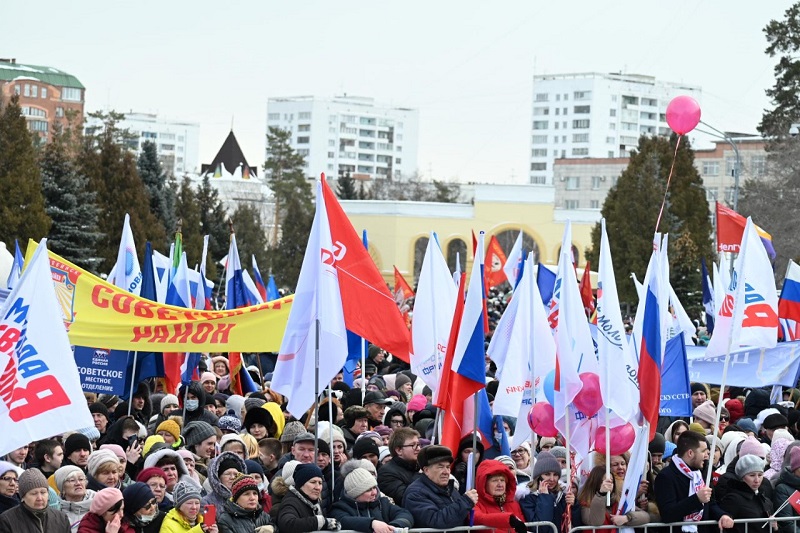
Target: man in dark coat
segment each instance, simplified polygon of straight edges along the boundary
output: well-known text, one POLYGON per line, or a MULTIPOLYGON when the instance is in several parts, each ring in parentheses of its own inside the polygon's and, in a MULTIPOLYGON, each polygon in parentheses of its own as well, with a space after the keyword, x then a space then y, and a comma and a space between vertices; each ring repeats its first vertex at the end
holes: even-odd
POLYGON ((411 428, 399 428, 394 431, 389 441, 389 446, 392 459, 379 469, 377 478, 379 487, 382 493, 390 498, 398 505, 403 505, 403 497, 408 486, 420 475, 417 460, 420 452, 419 433, 411 428))
POLYGON ((418 461, 423 474, 408 486, 404 495, 404 507, 411 511, 416 527, 424 528, 447 529, 464 525, 470 511, 478 501, 478 493, 474 488, 467 491, 462 496, 455 487, 455 481, 450 478, 450 468, 454 459, 451 450, 445 446, 431 445, 421 450, 418 456, 418 461))
MULTIPOLYGON (((732 518, 723 511, 716 502, 712 501, 712 489, 705 486, 701 472, 704 462, 709 459, 708 444, 704 437, 692 431, 686 431, 679 437, 673 461, 657 475, 654 484, 654 490, 662 521, 667 523, 676 522, 708 520, 718 520, 719 528, 731 528, 734 524, 732 518)), ((710 526, 699 526, 698 531, 711 531, 710 526)))

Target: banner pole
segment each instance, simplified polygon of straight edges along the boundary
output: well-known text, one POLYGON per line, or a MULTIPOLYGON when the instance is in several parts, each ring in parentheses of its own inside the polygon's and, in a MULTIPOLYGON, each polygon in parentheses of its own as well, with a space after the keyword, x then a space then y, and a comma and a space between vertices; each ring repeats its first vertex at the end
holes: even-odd
POLYGON ((128 400, 128 410, 127 415, 130 416, 132 411, 132 402, 134 391, 136 372, 136 367, 137 361, 138 351, 134 351, 132 371, 131 372, 131 381, 130 392, 128 400))
MULTIPOLYGON (((719 441, 717 431, 721 415, 721 410, 723 406, 722 398, 723 399, 726 384, 730 358, 732 338, 729 335, 728 343, 728 347, 724 362, 723 370, 720 387, 719 398, 716 409, 714 425, 712 427, 712 444, 711 448, 712 452, 712 461, 713 459, 713 451, 719 441)), ((713 469, 710 464, 706 475, 705 486, 709 488, 710 486, 713 469)))
POLYGON ((314 456, 316 457, 318 453, 318 441, 319 431, 318 416, 320 391, 319 384, 319 345, 320 323, 318 316, 315 320, 315 389, 314 387, 315 395, 314 415, 315 421, 315 429, 314 456))
MULTIPOLYGON (((367 382, 366 373, 366 349, 365 347, 366 341, 362 338, 360 342, 361 352, 361 386, 362 406, 365 397, 366 391, 366 380, 367 382)), ((318 358, 317 363, 318 365, 318 358)))
POLYGON ((566 471, 567 469, 568 480, 571 480, 572 476, 571 474, 572 470, 571 460, 570 431, 570 410, 568 404, 565 408, 565 434, 566 446, 566 471))
POLYGON ((330 427, 329 432, 329 444, 331 452, 331 487, 335 487, 335 474, 334 455, 334 448, 333 429, 334 421, 332 405, 332 401, 333 397, 332 392, 332 388, 329 383, 328 390, 328 405, 329 423, 330 427))

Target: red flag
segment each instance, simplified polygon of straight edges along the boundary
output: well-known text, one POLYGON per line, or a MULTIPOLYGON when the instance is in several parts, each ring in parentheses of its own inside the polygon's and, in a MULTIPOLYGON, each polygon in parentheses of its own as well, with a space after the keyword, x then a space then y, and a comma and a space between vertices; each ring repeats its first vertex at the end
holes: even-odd
MULTIPOLYGON (((507 280, 503 268, 506 262, 507 258, 495 236, 491 236, 486 253, 485 260, 485 268, 484 272, 486 288, 487 290, 498 286, 507 280)), ((513 281, 508 282, 513 283, 513 281)))
POLYGON ((329 254, 330 257, 323 257, 323 262, 330 262, 337 269, 345 323, 348 330, 395 355, 404 361, 409 362, 410 337, 408 329, 383 278, 355 230, 340 205, 335 195, 328 185, 323 174, 321 182, 334 250, 323 251, 323 255, 329 254))
POLYGON ((244 395, 243 393, 241 379, 238 378, 243 367, 243 363, 241 353, 237 352, 229 352, 228 356, 230 372, 229 374, 230 378, 230 390, 235 394, 242 396, 244 395))
POLYGON ((394 267, 394 280, 395 278, 394 289, 395 301, 402 315, 407 326, 410 328, 410 318, 409 314, 412 309, 408 301, 415 296, 415 293, 399 271, 395 265, 394 267))
POLYGON ((444 413, 442 428, 441 444, 448 447, 454 454, 457 450, 462 434, 463 406, 465 397, 459 393, 463 383, 470 380, 453 371, 452 366, 464 308, 464 297, 466 281, 466 274, 462 273, 453 320, 444 361, 442 367, 442 371, 436 407, 441 408, 444 413))
POLYGON ((590 262, 587 261, 580 283, 580 289, 581 299, 583 303, 585 312, 591 323, 596 323, 596 318, 595 311, 596 305, 592 290, 590 275, 590 262))
POLYGON ((796 490, 790 495, 788 499, 790 504, 796 512, 800 514, 800 491, 796 490))

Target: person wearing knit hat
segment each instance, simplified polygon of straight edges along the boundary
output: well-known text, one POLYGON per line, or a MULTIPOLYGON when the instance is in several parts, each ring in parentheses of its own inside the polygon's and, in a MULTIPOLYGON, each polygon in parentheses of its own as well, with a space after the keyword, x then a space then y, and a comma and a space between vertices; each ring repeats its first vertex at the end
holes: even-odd
POLYGON ((181 429, 178 423, 171 418, 160 423, 157 427, 155 433, 163 438, 165 443, 171 446, 175 445, 177 443, 180 447, 181 441, 181 429))
POLYGON ((730 417, 730 422, 733 424, 737 424, 738 420, 744 416, 744 407, 741 401, 735 398, 725 400, 724 407, 729 411, 730 417))
POLYGON ((229 451, 225 451, 213 459, 208 467, 208 477, 207 482, 211 490, 207 492, 203 499, 203 503, 216 505, 218 509, 222 509, 224 502, 231 497, 231 493, 230 489, 236 476, 241 473, 247 474, 247 468, 244 459, 235 453, 229 451))
POLYGON ((367 438, 358 440, 353 447, 353 458, 358 459, 367 459, 377 466, 379 453, 380 453, 377 443, 372 438, 367 438))
POLYGON ((315 464, 298 464, 294 472, 294 486, 290 486, 282 499, 276 518, 276 524, 279 531, 298 531, 339 530, 339 523, 334 519, 326 518, 322 507, 323 473, 315 464))
POLYGON ((532 478, 532 484, 536 486, 543 481, 548 484, 548 489, 552 490, 555 488, 550 477, 546 478, 545 474, 553 474, 556 485, 561 473, 562 467, 557 458, 551 453, 546 451, 538 453, 536 462, 533 469, 532 478))
MULTIPOLYGON (((735 468, 736 479, 729 482, 727 489, 719 502, 720 507, 724 510, 734 519, 756 519, 769 517, 773 511, 773 506, 771 498, 771 491, 759 490, 764 488, 764 461, 760 458, 753 455, 744 455, 739 458, 735 468)), ((736 527, 736 531, 745 531, 746 527, 743 525, 736 527)))
POLYGON ((155 496, 149 486, 141 482, 136 482, 123 489, 124 509, 123 520, 136 531, 159 531, 165 515, 159 512, 157 501, 155 496))
POLYGON ((753 436, 755 437, 757 433, 757 429, 754 421, 748 418, 740 418, 735 424, 745 433, 749 436, 753 436))
POLYGON ((562 446, 555 446, 551 448, 549 453, 553 455, 560 464, 562 469, 566 468, 566 464, 567 452, 566 448, 562 446))
POLYGON ((237 417, 230 415, 224 415, 219 418, 218 425, 219 429, 222 431, 223 435, 228 433, 237 434, 241 432, 242 426, 241 421, 237 417))
POLYGON ((755 437, 749 437, 745 440, 744 440, 739 448, 739 452, 738 454, 740 458, 746 455, 754 455, 764 460, 766 456, 766 452, 763 445, 755 437))
POLYGON ((397 373, 395 379, 395 384, 394 389, 401 393, 403 397, 403 401, 408 402, 412 398, 413 394, 413 388, 411 378, 405 374, 401 373, 397 373))
POLYGON ((409 528, 413 526, 413 517, 409 511, 396 505, 378 491, 374 475, 364 468, 356 467, 344 477, 344 496, 331 507, 330 516, 340 522, 342 529, 360 531, 400 530, 409 528))
POLYGON ((173 411, 180 409, 179 401, 178 397, 173 394, 166 394, 161 400, 159 406, 159 413, 166 417, 173 411))
MULTIPOLYGON (((28 469, 20 474, 18 480, 18 492, 21 503, 0 514, 0 531, 5 533, 14 531, 21 532, 38 531, 62 533, 69 533, 70 525, 66 515, 55 508, 49 506, 49 489, 47 480, 39 469, 28 469)), ((8 471, 3 475, 10 475, 8 471)))
POLYGON ((10 462, 4 461, 0 461, 0 514, 5 511, 20 504, 17 496, 18 486, 17 484, 19 475, 24 471, 10 462))
POLYGON ((693 422, 693 423, 689 425, 689 431, 692 431, 704 437, 707 435, 706 429, 700 424, 696 422, 693 422))
MULTIPOLYGON (((267 402, 256 400, 260 402, 258 406, 248 409, 242 425, 246 431, 258 440, 269 437, 274 437, 276 432, 276 425, 270 412, 260 407, 267 402)), ((246 403, 250 401, 249 398, 246 403)))
POLYGON ((166 496, 166 474, 160 467, 150 467, 142 470, 137 477, 135 481, 144 483, 150 488, 153 493, 160 511, 167 512, 172 508, 172 503, 166 496))
POLYGON ((116 455, 110 450, 106 449, 96 451, 91 454, 88 461, 88 488, 98 491, 108 487, 120 488, 119 461, 116 455))
POLYGON ((211 369, 216 376, 221 377, 225 376, 229 374, 229 364, 228 359, 224 356, 219 355, 211 358, 211 362, 212 364, 211 369))
POLYGON ((294 441, 294 438, 298 435, 306 432, 306 429, 300 421, 291 421, 285 425, 283 432, 279 440, 284 445, 283 453, 288 453, 294 441))
POLYGON ((65 514, 73 528, 77 529, 77 525, 89 511, 96 491, 87 488, 87 478, 83 471, 79 468, 73 465, 60 467, 54 474, 53 479, 59 494, 59 504, 61 511, 65 514))
POLYGON ((266 399, 255 397, 249 397, 245 399, 244 404, 245 411, 246 413, 252 410, 261 406, 266 403, 266 399))
POLYGON ((94 426, 102 436, 105 435, 110 424, 111 415, 107 407, 102 402, 96 402, 89 406, 89 410, 92 415, 94 422, 94 426))
POLYGON ((711 428, 713 427, 716 420, 716 408, 711 401, 706 401, 693 409, 693 414, 694 422, 700 424, 703 428, 706 434, 711 433, 711 428))
POLYGON ((694 409, 708 400, 708 395, 709 391, 705 385, 701 383, 691 383, 692 405, 694 409))
POLYGON ((208 395, 211 396, 216 392, 217 380, 217 376, 211 372, 205 372, 201 374, 200 379, 199 380, 203 388, 208 395))
POLYGON ((86 468, 89 456, 92 450, 92 445, 88 438, 80 433, 72 433, 64 442, 64 459, 61 466, 71 464, 80 467, 86 472, 86 468))
POLYGON ((241 419, 244 417, 244 403, 246 399, 240 395, 234 394, 229 396, 225 403, 226 408, 226 412, 231 413, 241 419))
POLYGON ((186 444, 186 448, 190 450, 202 460, 206 460, 212 457, 215 452, 216 445, 217 433, 211 425, 203 421, 193 421, 185 426, 183 432, 184 441, 186 444))
POLYGON ((555 437, 540 437, 537 446, 537 452, 548 451, 558 443, 555 437))
POLYGON ((244 532, 271 533, 275 530, 271 523, 270 515, 264 511, 260 503, 260 492, 254 479, 247 475, 241 474, 234 481, 231 489, 232 495, 231 499, 225 502, 223 512, 217 517, 220 530, 227 532, 244 532))
POLYGON ((174 508, 170 510, 164 518, 160 531, 167 533, 189 532, 194 533, 217 533, 218 529, 216 524, 208 527, 203 526, 203 516, 200 512, 201 506, 201 489, 192 481, 180 481, 175 487, 173 494, 174 508))
POLYGON ((97 492, 92 500, 89 511, 83 518, 79 527, 79 531, 102 533, 108 531, 114 531, 114 527, 119 529, 122 520, 124 503, 122 492, 118 488, 107 487, 97 492), (111 528, 107 530, 107 525, 111 528))
POLYGON ((295 460, 291 460, 285 463, 281 471, 281 476, 284 483, 288 486, 295 486, 294 479, 294 472, 297 466, 302 463, 295 460))
POLYGON ((787 429, 789 423, 787 418, 782 413, 775 413, 766 417, 761 425, 762 429, 766 435, 767 439, 772 440, 774 432, 779 429, 787 429))
POLYGON ((380 425, 375 427, 373 431, 379 435, 382 441, 382 445, 386 446, 393 430, 387 426, 383 425, 380 425))
POLYGON ((145 439, 145 441, 142 447, 142 457, 145 458, 151 453, 165 448, 169 448, 165 441, 163 437, 159 435, 151 435, 145 439))

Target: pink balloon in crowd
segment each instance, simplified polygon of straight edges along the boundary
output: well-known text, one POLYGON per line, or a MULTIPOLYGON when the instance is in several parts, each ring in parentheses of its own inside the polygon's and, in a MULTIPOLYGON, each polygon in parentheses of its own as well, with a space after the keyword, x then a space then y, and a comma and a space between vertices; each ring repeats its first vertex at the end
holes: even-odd
POLYGON ((537 435, 547 437, 554 437, 559 433, 555 427, 554 422, 554 411, 553 406, 546 402, 536 402, 528 414, 528 422, 530 427, 537 435))
MULTIPOLYGON (((626 425, 610 428, 610 455, 620 455, 630 450, 634 443, 635 439, 635 429, 629 422, 626 425)), ((605 426, 599 426, 595 434, 595 451, 601 454, 606 454, 606 430, 605 426)))
POLYGON ((668 105, 666 111, 666 120, 672 130, 681 135, 685 135, 694 129, 699 123, 701 116, 701 110, 697 101, 689 95, 682 95, 674 98, 668 105))
POLYGON ((580 379, 583 384, 581 391, 575 397, 573 401, 574 406, 589 418, 597 414, 603 406, 603 401, 600 389, 599 375, 589 372, 579 374, 580 379))

